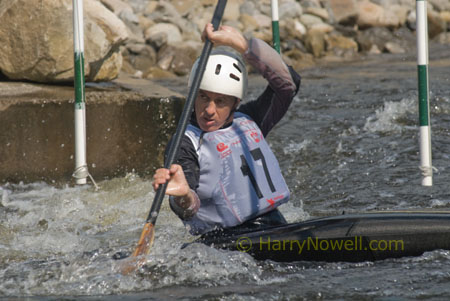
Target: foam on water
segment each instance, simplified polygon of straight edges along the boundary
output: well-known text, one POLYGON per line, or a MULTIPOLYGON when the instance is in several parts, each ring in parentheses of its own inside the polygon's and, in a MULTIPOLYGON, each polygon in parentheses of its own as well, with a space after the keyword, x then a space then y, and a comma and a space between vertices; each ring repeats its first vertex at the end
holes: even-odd
POLYGON ((417 115, 417 111, 416 98, 410 97, 404 98, 400 102, 391 101, 385 101, 382 109, 378 109, 375 111, 375 115, 368 117, 364 126, 364 131, 375 132, 399 132, 403 130, 405 126, 402 122, 402 118, 406 118, 405 116, 408 114, 413 114, 417 115))
MULTIPOLYGON (((181 222, 171 211, 165 200, 155 230, 155 242, 150 255, 146 256, 144 265, 135 273, 124 275, 120 273, 123 261, 111 259, 117 251, 131 252, 136 244, 154 195, 149 181, 132 175, 123 178, 100 182, 101 190, 97 191, 88 186, 55 188, 44 183, 24 184, 7 184, 2 187, 3 196, 2 201, 0 227, 0 248, 2 252, 0 259, 0 295, 18 296, 45 295, 93 295, 120 294, 142 291, 176 285, 201 285, 211 286, 228 285, 239 279, 255 284, 261 281, 262 268, 249 254, 218 250, 199 244, 192 244, 181 250, 183 242, 189 242, 193 240, 181 222)), ((282 210, 290 221, 302 220, 307 217, 302 211, 289 204, 282 206, 282 210)))

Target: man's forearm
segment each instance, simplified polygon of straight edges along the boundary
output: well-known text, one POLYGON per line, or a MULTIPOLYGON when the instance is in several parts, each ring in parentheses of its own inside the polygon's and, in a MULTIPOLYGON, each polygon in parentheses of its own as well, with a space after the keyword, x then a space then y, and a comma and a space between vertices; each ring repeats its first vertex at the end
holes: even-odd
POLYGON ((195 191, 189 190, 188 194, 183 197, 170 197, 170 203, 171 207, 175 214, 177 214, 180 218, 184 220, 188 220, 194 216, 197 212, 200 207, 200 200, 198 196, 195 191))

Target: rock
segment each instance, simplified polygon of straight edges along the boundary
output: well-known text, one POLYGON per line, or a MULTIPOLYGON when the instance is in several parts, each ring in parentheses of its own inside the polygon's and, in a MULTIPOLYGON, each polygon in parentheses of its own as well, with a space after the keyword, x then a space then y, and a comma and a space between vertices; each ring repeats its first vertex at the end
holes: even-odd
POLYGON ((442 33, 438 35, 435 39, 438 43, 445 44, 450 44, 450 32, 444 32, 446 33, 442 33))
POLYGON ((287 64, 291 66, 296 70, 298 70, 311 67, 315 65, 314 58, 310 53, 306 53, 301 51, 298 49, 293 49, 283 53, 283 58, 286 63, 287 64))
POLYGON ((306 53, 308 52, 302 41, 301 41, 297 39, 289 39, 291 40, 284 41, 281 43, 285 52, 286 52, 293 49, 297 49, 304 53, 306 53))
POLYGON ((319 0, 302 0, 301 3, 302 7, 306 9, 314 7, 317 8, 321 8, 321 5, 319 0))
POLYGON ((171 71, 178 75, 185 75, 189 73, 192 66, 194 62, 197 57, 197 50, 189 47, 185 44, 176 46, 172 45, 168 45, 164 47, 158 52, 157 61, 157 66, 163 70, 167 71, 171 71))
POLYGON ((447 27, 447 23, 443 20, 439 14, 433 11, 428 11, 428 34, 430 39, 432 39, 437 36, 441 33, 446 31, 447 27))
MULTIPOLYGON (((150 27, 156 23, 152 20, 148 18, 143 15, 140 15, 138 16, 139 20, 139 25, 142 31, 142 33, 150 27)), ((143 34, 142 35, 143 37, 143 34)))
POLYGON ((227 20, 223 22, 222 25, 230 26, 235 28, 242 32, 244 29, 243 25, 242 24, 242 23, 237 20, 227 20))
POLYGON ((305 9, 305 13, 308 14, 316 16, 320 18, 324 21, 329 21, 330 16, 329 15, 328 11, 326 9, 319 7, 312 6, 305 9))
POLYGON ((258 13, 259 13, 259 11, 255 5, 254 2, 250 1, 244 1, 244 3, 240 6, 239 11, 240 9, 240 14, 242 15, 244 14, 252 16, 258 13))
POLYGON ((302 36, 306 34, 307 30, 305 26, 300 22, 296 20, 294 20, 294 27, 295 31, 299 33, 302 36))
POLYGON ((346 25, 351 25, 355 24, 358 14, 358 9, 357 4, 355 0, 330 0, 324 3, 330 12, 330 16, 332 20, 336 23, 346 25))
POLYGON ((392 8, 394 6, 400 6, 406 9, 407 11, 414 10, 416 9, 416 5, 415 1, 405 0, 369 0, 372 2, 383 7, 383 8, 388 9, 392 8))
POLYGON ((407 51, 397 43, 393 42, 387 42, 385 45, 385 50, 390 53, 399 54, 404 53, 407 51))
POLYGON ((138 71, 136 70, 135 70, 131 63, 128 59, 130 57, 122 55, 123 58, 122 67, 121 71, 129 74, 133 74, 138 71))
POLYGON ((198 1, 192 0, 174 0, 170 1, 173 6, 181 16, 185 16, 194 8, 198 1))
POLYGON ((370 27, 396 27, 400 26, 400 21, 397 15, 391 10, 385 10, 382 6, 372 3, 368 1, 365 1, 358 4, 358 12, 357 25, 362 29, 370 27))
POLYGON ((141 79, 143 78, 143 72, 139 70, 135 72, 132 76, 132 78, 141 79))
POLYGON ((177 26, 170 23, 157 23, 146 30, 144 34, 145 39, 151 43, 156 39, 161 39, 161 35, 165 35, 167 43, 168 44, 176 44, 182 42, 182 37, 179 29, 177 26))
POLYGON ((406 24, 408 27, 410 29, 414 31, 416 30, 416 12, 415 10, 411 10, 408 14, 406 20, 406 24))
POLYGON ((228 0, 225 9, 223 17, 224 22, 225 21, 237 21, 239 17, 240 13, 240 0, 228 0))
MULTIPOLYGON (((23 79, 40 82, 65 82, 73 80, 73 45, 72 0, 46 0, 44 5, 40 2, 21 0, 2 0, 0 7, 0 57, 0 70, 11 79, 23 79)), ((85 73, 87 81, 96 80, 110 80, 115 78, 120 70, 122 59, 119 48, 128 37, 125 25, 109 10, 98 1, 84 1, 85 18, 85 73)))
POLYGON ((247 14, 241 14, 240 17, 239 21, 240 21, 245 29, 246 32, 253 32, 257 27, 258 29, 258 23, 256 19, 252 16, 247 14))
POLYGON ((380 54, 383 52, 376 46, 378 45, 373 44, 369 50, 368 53, 373 54, 380 54))
POLYGON ((350 58, 355 56, 358 51, 358 44, 352 39, 336 33, 325 36, 326 48, 327 52, 340 57, 350 58))
POLYGON ((407 7, 399 5, 392 5, 390 8, 395 15, 396 15, 399 20, 399 24, 402 25, 403 25, 406 23, 409 10, 407 7))
MULTIPOLYGON (((261 29, 263 30, 259 30, 253 33, 253 37, 260 39, 264 41, 269 44, 272 44, 272 33, 271 29, 261 29)), ((281 24, 280 27, 280 38, 282 35, 281 28, 281 24)))
POLYGON ((352 39, 339 34, 334 33, 336 34, 331 34, 326 36, 325 38, 327 51, 328 50, 336 48, 347 49, 354 51, 355 53, 358 52, 358 45, 355 40, 352 39))
POLYGON ((353 27, 340 25, 338 24, 339 25, 334 25, 334 29, 339 32, 345 36, 350 37, 354 39, 356 39, 358 32, 357 27, 353 27))
POLYGON ((158 50, 162 47, 168 43, 168 38, 167 34, 163 32, 158 32, 160 33, 152 34, 147 41, 147 43, 151 45, 154 49, 158 50))
POLYGON ((439 14, 441 19, 445 21, 448 25, 450 22, 450 11, 441 11, 439 14))
POLYGON ((300 18, 300 22, 306 26, 307 28, 311 28, 314 25, 323 23, 322 19, 321 18, 314 15, 308 14, 303 14, 300 18))
POLYGON ((360 47, 362 51, 370 51, 373 45, 376 45, 379 50, 384 50, 387 42, 395 40, 394 35, 387 28, 381 27, 373 27, 359 32, 358 32, 356 40, 360 47))
POLYGON ((403 48, 406 50, 409 49, 413 49, 416 47, 417 39, 416 34, 410 31, 406 26, 402 26, 394 31, 393 33, 394 37, 392 41, 398 44, 403 48))
POLYGON ((428 1, 438 12, 445 11, 450 11, 450 1, 446 0, 428 0, 428 1))
POLYGON ((138 54, 142 54, 147 46, 146 44, 138 43, 127 43, 127 44, 126 48, 128 49, 130 53, 138 55, 138 54))
POLYGON ((260 14, 256 14, 253 16, 256 21, 258 25, 258 27, 267 28, 271 28, 272 22, 272 18, 266 15, 260 14))
POLYGON ((155 51, 151 46, 147 45, 143 45, 143 46, 139 53, 131 53, 127 56, 127 60, 128 60, 135 70, 139 70, 144 71, 155 65, 157 60, 156 58, 157 56, 155 51))
POLYGON ((322 32, 317 30, 311 30, 306 34, 305 41, 305 45, 308 50, 308 51, 312 53, 314 57, 318 58, 318 57, 322 56, 323 53, 325 49, 325 33, 322 32))
POLYGON ((295 39, 301 40, 306 33, 307 31, 303 24, 302 24, 298 21, 295 19, 289 19, 280 24, 280 40, 295 39))
MULTIPOLYGON (((85 47, 86 61, 92 70, 86 70, 86 80, 104 81, 111 80, 117 77, 119 73, 122 60, 121 55, 113 55, 120 52, 119 47, 124 44, 128 38, 128 34, 124 23, 108 10, 98 1, 88 1, 84 0, 84 6, 87 19, 85 22, 85 47), (96 71, 105 75, 107 74, 102 71, 101 62, 106 59, 110 60, 107 68, 111 71, 107 77, 97 75, 96 71), (115 57, 117 61, 112 64, 111 59, 115 57), (118 68, 114 70, 110 68, 113 65, 118 68)), ((65 2, 68 0, 59 0, 65 2)))
POLYGON ((323 32, 324 33, 329 33, 333 31, 334 29, 331 25, 324 23, 319 23, 311 26, 310 30, 314 30, 323 32))
POLYGON ((201 0, 201 5, 204 6, 211 6, 217 4, 217 1, 215 0, 201 0))
POLYGON ((103 62, 99 63, 95 62, 90 63, 91 74, 89 80, 90 81, 98 82, 103 81, 108 81, 116 78, 118 75, 122 67, 122 63, 123 59, 120 52, 112 52, 110 56, 106 58, 103 62), (110 76, 113 75, 113 77, 110 76))
POLYGON ((143 9, 144 13, 144 14, 149 15, 151 14, 157 9, 158 5, 158 1, 149 1, 146 6, 144 10, 143 9))
POLYGON ((130 6, 132 7, 134 12, 144 12, 146 8, 147 5, 151 2, 157 2, 157 0, 124 0, 122 1, 127 1, 130 6))
MULTIPOLYGON (((269 16, 271 16, 271 0, 263 0, 261 1, 255 1, 257 7, 260 13, 269 16)), ((281 20, 280 18, 279 20, 281 20)))
POLYGON ((171 72, 167 71, 155 66, 154 66, 149 69, 143 74, 143 78, 150 79, 159 79, 170 78, 174 78, 177 76, 171 72))
POLYGON ((297 2, 293 0, 286 0, 282 2, 279 2, 279 20, 291 18, 295 18, 300 16, 303 14, 303 10, 300 4, 297 2))
POLYGON ((131 6, 127 3, 121 0, 100 0, 102 4, 110 10, 117 16, 119 16, 122 11, 127 10, 133 12, 133 10, 131 6))
POLYGON ((124 21, 127 24, 139 24, 139 19, 137 15, 130 9, 126 9, 122 11, 121 11, 119 15, 118 15, 120 19, 124 21))

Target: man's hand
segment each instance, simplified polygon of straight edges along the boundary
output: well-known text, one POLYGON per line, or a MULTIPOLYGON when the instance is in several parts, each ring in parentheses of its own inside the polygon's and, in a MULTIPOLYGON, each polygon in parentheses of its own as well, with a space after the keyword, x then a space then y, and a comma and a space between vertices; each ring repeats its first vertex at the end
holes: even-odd
POLYGON ((240 31, 230 26, 220 26, 218 30, 214 31, 212 23, 206 25, 204 30, 202 34, 202 40, 204 41, 206 36, 215 46, 230 46, 241 54, 245 53, 248 48, 248 43, 247 41, 240 31))
POLYGON ((155 171, 154 180, 152 184, 155 191, 160 187, 158 186, 168 182, 168 185, 166 190, 166 194, 169 195, 179 197, 185 197, 189 194, 190 189, 185 177, 183 170, 181 166, 177 164, 173 164, 169 169, 162 168, 155 171))

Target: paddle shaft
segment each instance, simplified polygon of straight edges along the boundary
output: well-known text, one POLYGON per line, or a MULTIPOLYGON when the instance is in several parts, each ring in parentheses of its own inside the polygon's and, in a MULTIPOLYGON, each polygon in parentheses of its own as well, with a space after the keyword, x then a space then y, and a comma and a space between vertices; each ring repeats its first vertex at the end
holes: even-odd
MULTIPOLYGON (((181 142, 181 140, 184 135, 194 104, 207 62, 208 58, 213 46, 211 42, 206 38, 204 46, 199 60, 198 67, 194 76, 184 108, 170 146, 169 149, 168 155, 165 161, 164 168, 169 169, 174 162, 181 142)), ((167 182, 159 186, 157 190, 146 222, 155 225, 157 217, 159 213, 167 186, 167 182)), ((214 29, 217 30, 223 15, 227 0, 219 0, 213 15, 212 22, 214 29)))

